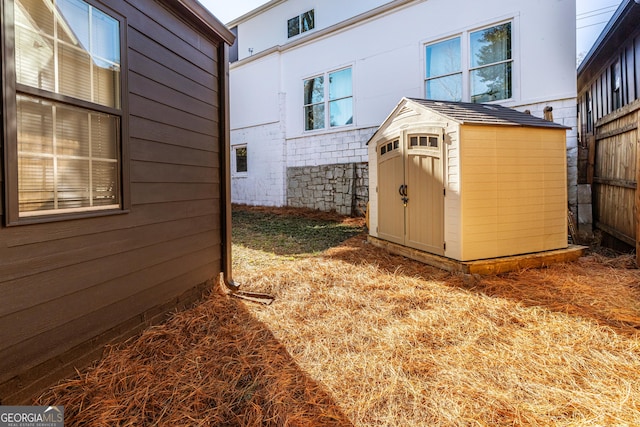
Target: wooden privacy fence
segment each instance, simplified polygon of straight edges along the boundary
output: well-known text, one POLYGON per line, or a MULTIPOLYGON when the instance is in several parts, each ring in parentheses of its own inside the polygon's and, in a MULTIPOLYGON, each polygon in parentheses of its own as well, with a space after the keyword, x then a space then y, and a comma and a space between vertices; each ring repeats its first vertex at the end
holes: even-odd
POLYGON ((639 222, 640 196, 638 189, 640 166, 639 150, 640 100, 636 101, 598 120, 595 126, 595 137, 590 140, 590 165, 589 178, 593 185, 594 224, 597 228, 618 239, 636 248, 637 262, 640 266, 640 229, 639 222))

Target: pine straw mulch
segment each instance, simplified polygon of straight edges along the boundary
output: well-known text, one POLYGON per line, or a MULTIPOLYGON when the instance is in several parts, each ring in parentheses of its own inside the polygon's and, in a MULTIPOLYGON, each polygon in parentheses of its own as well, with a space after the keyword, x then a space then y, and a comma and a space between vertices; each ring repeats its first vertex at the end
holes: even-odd
POLYGON ((110 350, 100 364, 51 389, 36 403, 65 405, 67 426, 148 425, 293 426, 625 426, 640 425, 640 271, 631 267, 630 257, 606 258, 592 254, 572 263, 487 277, 452 274, 390 254, 367 243, 363 234, 317 256, 292 259, 273 257, 247 247, 234 247, 235 279, 251 290, 270 292, 278 299, 268 307, 230 298, 217 289, 196 308, 175 314, 166 324, 148 329, 140 337, 110 350))

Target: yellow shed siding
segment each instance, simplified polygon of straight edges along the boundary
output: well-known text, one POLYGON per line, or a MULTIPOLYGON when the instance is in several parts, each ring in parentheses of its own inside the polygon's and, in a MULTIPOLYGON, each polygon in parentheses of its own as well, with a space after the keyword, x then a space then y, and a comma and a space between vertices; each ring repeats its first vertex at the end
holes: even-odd
POLYGON ((460 132, 460 164, 462 236, 463 241, 461 260, 481 259, 563 248, 567 246, 566 225, 566 166, 565 131, 555 129, 462 125, 460 132))

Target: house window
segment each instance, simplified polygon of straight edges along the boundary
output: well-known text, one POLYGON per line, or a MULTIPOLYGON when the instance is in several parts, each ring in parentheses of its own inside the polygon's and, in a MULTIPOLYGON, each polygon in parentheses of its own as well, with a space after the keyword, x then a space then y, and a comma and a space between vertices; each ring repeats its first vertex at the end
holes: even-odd
POLYGON ((121 124, 123 116, 121 94, 121 22, 83 0, 17 0, 14 7, 15 37, 15 104, 8 108, 7 114, 17 125, 10 144, 8 170, 15 178, 16 188, 9 188, 10 199, 18 205, 17 211, 9 214, 15 218, 79 212, 120 209, 122 205, 121 161, 121 124))
POLYGON ((621 67, 619 59, 612 65, 611 70, 611 76, 612 106, 612 110, 618 109, 622 107, 621 81, 621 67))
POLYGON ((314 29, 315 25, 314 18, 314 11, 313 9, 298 16, 292 18, 288 20, 287 24, 288 32, 288 38, 296 36, 304 32, 314 29))
POLYGON ((470 33, 470 63, 471 101, 480 103, 508 99, 512 97, 512 62, 511 39, 511 22, 470 33))
POLYGON ((349 125, 353 123, 352 68, 347 68, 304 80, 304 106, 305 130, 316 130, 349 125))
POLYGON ((462 83, 461 50, 460 37, 451 39, 426 46, 426 97, 430 99, 448 101, 461 101, 462 97, 462 83))
POLYGON ((232 160, 233 162, 232 169, 235 175, 245 175, 248 171, 248 165, 247 148, 246 144, 241 146, 234 146, 232 149, 233 153, 232 160))
POLYGON ((593 130, 593 104, 591 96, 590 91, 587 91, 585 95, 586 103, 587 128, 587 132, 591 133, 593 130))
POLYGON ((511 22, 510 22, 471 32, 465 32, 459 36, 425 46, 425 95, 427 99, 454 101, 489 102, 512 98, 512 68, 513 64, 512 53, 512 27, 511 22), (462 52, 468 52, 468 56, 464 57, 462 52))

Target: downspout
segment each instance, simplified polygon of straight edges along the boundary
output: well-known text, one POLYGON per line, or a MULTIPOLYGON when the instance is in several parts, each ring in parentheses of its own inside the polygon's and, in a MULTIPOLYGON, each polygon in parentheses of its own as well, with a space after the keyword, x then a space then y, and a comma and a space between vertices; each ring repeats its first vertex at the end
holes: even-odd
POLYGON ((227 43, 221 42, 218 57, 219 65, 219 103, 220 125, 220 165, 221 193, 220 198, 221 234, 222 252, 221 256, 222 266, 222 281, 232 296, 269 305, 275 299, 271 295, 241 291, 240 285, 233 280, 232 267, 232 227, 230 153, 230 129, 229 106, 229 70, 228 53, 229 47, 227 43))

